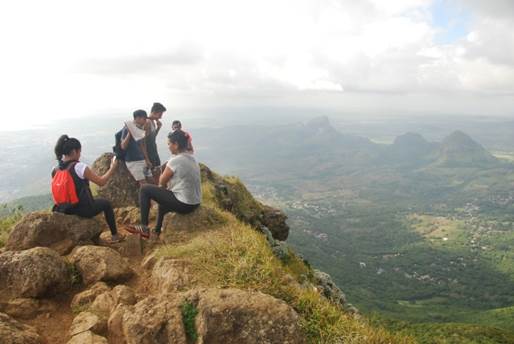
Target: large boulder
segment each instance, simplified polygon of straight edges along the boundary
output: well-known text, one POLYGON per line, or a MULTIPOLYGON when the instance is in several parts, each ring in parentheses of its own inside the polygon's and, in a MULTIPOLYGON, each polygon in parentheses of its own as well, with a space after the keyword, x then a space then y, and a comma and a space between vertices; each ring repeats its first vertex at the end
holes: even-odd
POLYGON ((97 314, 86 311, 78 314, 74 319, 70 328, 69 332, 70 338, 84 332, 89 331, 101 335, 106 333, 107 327, 107 321, 108 320, 97 314))
POLYGON ((156 261, 152 268, 150 278, 150 284, 153 290, 157 291, 160 293, 166 293, 179 291, 190 287, 193 283, 194 275, 190 272, 189 263, 185 260, 174 259, 163 257, 156 261))
POLYGON ((185 297, 195 303, 198 310, 196 325, 200 343, 222 343, 229 344, 244 343, 248 344, 269 343, 286 344, 303 343, 299 322, 299 318, 296 312, 286 303, 271 296, 258 292, 252 292, 235 289, 209 289, 205 290, 194 291, 185 297))
MULTIPOLYGON (((124 162, 120 160, 117 169, 105 186, 97 188, 97 196, 110 200, 114 208, 118 208, 138 205, 139 186, 128 170, 124 162)), ((109 170, 113 154, 111 153, 104 153, 95 161, 92 167, 95 172, 100 175, 104 174, 109 170)))
POLYGON ((330 275, 326 273, 316 269, 314 269, 313 277, 317 287, 325 297, 334 303, 344 308, 347 302, 345 294, 341 291, 332 279, 330 275))
POLYGON ((42 313, 47 313, 51 312, 55 310, 57 306, 49 300, 42 300, 30 298, 15 298, 17 299, 12 299, 5 302, 0 302, 0 311, 18 319, 31 319, 42 313))
POLYGON ((234 289, 197 289, 181 294, 169 293, 158 296, 150 296, 133 306, 119 305, 109 317, 108 327, 111 342, 118 343, 186 343, 191 340, 191 324, 197 337, 197 343, 236 343, 240 344, 275 343, 304 343, 299 325, 299 318, 295 311, 284 302, 265 294, 234 289), (193 314, 197 312, 196 318, 184 320, 183 313, 193 314), (186 335, 184 321, 188 327, 189 339, 186 335))
POLYGON ((134 305, 137 301, 137 297, 132 289, 124 285, 118 285, 110 291, 98 295, 90 307, 90 310, 98 314, 101 314, 109 316, 114 309, 120 304, 125 305, 134 305))
POLYGON ((47 295, 59 293, 65 291, 71 287, 71 281, 68 266, 58 253, 46 247, 39 247, 19 252, 11 251, 7 251, 0 255, 0 297, 20 297, 35 298, 47 295))
POLYGON ((182 300, 178 295, 167 294, 165 297, 160 297, 150 296, 133 306, 121 305, 117 307, 110 317, 108 323, 109 335, 111 342, 116 343, 138 344, 143 343, 165 344, 169 343, 182 344, 186 344, 187 341, 180 308, 182 300))
POLYGON ((107 247, 95 246, 83 246, 75 248, 68 259, 77 267, 82 277, 83 282, 87 285, 100 281, 122 281, 131 277, 134 273, 128 264, 119 253, 112 249, 107 247))
POLYGON ((3 344, 39 344, 44 343, 40 337, 37 333, 35 329, 27 325, 25 325, 17 321, 6 314, 0 312, 0 342, 3 344))
POLYGON ((78 334, 72 337, 71 338, 67 343, 68 344, 108 344, 107 338, 97 335, 91 331, 86 331, 78 334))
POLYGON ((105 292, 109 292, 111 290, 108 285, 104 282, 97 282, 87 289, 81 292, 76 294, 73 298, 70 305, 72 309, 79 309, 86 306, 90 304, 101 294, 105 292))
POLYGON ((77 245, 91 244, 96 243, 101 232, 102 228, 98 221, 94 219, 87 219, 72 215, 67 215, 55 212, 35 212, 24 216, 13 228, 7 241, 6 248, 9 250, 24 250, 36 247, 49 247, 61 254, 67 254, 77 245))
POLYGON ((287 216, 280 210, 265 205, 257 201, 239 179, 231 177, 222 177, 212 171, 206 166, 201 164, 201 170, 202 182, 211 184, 213 188, 212 200, 222 209, 229 211, 242 221, 251 225, 258 229, 264 226, 270 230, 275 239, 283 241, 287 239, 289 231, 289 227, 286 222, 287 216))
POLYGON ((194 236, 202 233, 206 231, 227 223, 226 215, 225 217, 222 212, 216 209, 204 206, 201 206, 194 211, 188 214, 169 213, 165 215, 162 228, 162 239, 167 244, 175 244, 190 239, 194 236))

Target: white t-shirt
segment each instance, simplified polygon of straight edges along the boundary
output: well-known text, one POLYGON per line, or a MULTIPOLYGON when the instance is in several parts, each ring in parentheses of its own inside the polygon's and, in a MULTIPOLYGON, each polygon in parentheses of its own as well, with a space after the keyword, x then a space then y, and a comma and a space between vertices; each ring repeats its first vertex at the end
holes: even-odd
POLYGON ((88 167, 87 164, 80 162, 79 162, 75 164, 74 168, 77 175, 80 179, 85 179, 84 175, 85 171, 86 168, 88 167))
POLYGON ((173 171, 173 175, 171 179, 168 183, 168 190, 172 191, 180 202, 192 205, 200 204, 202 196, 201 189, 201 179, 200 168, 195 158, 192 154, 182 153, 171 157, 166 166, 173 171))

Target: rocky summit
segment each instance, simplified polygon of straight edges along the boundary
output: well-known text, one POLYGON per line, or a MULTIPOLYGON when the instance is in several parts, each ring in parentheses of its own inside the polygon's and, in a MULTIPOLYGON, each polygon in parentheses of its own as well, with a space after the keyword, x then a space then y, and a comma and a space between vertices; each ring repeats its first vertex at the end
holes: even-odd
MULTIPOLYGON (((133 185, 126 182, 126 172, 122 167, 110 183, 97 192, 113 200, 118 224, 126 239, 116 245, 102 239, 110 234, 103 222, 47 212, 28 214, 12 227, 6 246, 0 252, 0 343, 12 344, 155 343, 281 343, 412 343, 410 338, 391 334, 380 328, 371 327, 347 302, 344 295, 327 274, 314 270, 285 243, 289 230, 284 213, 256 201, 237 178, 223 177, 202 165, 203 202, 200 208, 188 215, 166 214, 161 238, 146 240, 124 231, 123 225, 138 222, 133 185)), ((101 172, 110 156, 106 153, 96 161, 95 166, 101 172)))

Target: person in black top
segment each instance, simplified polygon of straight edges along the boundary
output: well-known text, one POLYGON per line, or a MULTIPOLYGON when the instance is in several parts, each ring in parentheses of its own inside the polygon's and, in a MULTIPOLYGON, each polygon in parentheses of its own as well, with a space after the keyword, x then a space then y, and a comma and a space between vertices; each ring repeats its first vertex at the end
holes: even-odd
POLYGON ((155 184, 158 184, 160 174, 161 170, 161 161, 159 156, 156 142, 156 138, 162 126, 161 120, 163 115, 167 110, 162 104, 157 102, 153 104, 145 126, 146 134, 145 140, 148 157, 152 166, 152 173, 155 180, 155 184))
POLYGON ((74 181, 76 191, 79 201, 75 206, 62 210, 55 206, 53 211, 61 211, 67 214, 72 214, 87 218, 92 218, 102 212, 104 213, 106 221, 111 231, 111 243, 122 241, 122 237, 118 234, 113 209, 111 204, 108 200, 100 198, 93 198, 89 185, 90 181, 100 186, 104 186, 113 174, 117 166, 117 160, 113 159, 109 170, 104 175, 99 176, 87 165, 79 161, 81 154, 81 142, 75 138, 71 138, 66 135, 62 135, 57 142, 54 151, 59 164, 52 173, 52 178, 58 169, 63 170, 68 168, 74 181))

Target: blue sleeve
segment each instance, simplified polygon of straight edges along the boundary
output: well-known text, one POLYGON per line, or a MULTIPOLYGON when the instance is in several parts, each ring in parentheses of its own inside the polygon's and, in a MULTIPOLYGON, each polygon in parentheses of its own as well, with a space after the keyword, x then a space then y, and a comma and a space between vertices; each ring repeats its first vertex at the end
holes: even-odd
POLYGON ((124 139, 128 134, 128 129, 126 126, 122 129, 122 133, 121 138, 124 139))

